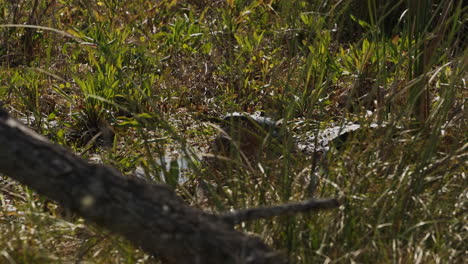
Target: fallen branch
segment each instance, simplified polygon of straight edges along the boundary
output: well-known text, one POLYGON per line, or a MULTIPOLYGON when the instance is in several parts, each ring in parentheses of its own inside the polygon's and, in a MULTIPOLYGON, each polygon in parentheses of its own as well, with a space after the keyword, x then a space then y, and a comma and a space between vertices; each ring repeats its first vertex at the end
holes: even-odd
POLYGON ((63 206, 72 210, 86 219, 123 236, 147 252, 158 256, 171 263, 286 263, 280 254, 269 247, 259 239, 235 230, 232 225, 243 221, 308 210, 331 208, 338 205, 335 200, 315 201, 265 208, 250 209, 216 216, 188 206, 171 190, 164 185, 150 184, 124 176, 115 170, 105 166, 88 163, 60 146, 53 144, 12 118, 0 107, 0 172, 30 187, 39 193, 56 201, 63 206))

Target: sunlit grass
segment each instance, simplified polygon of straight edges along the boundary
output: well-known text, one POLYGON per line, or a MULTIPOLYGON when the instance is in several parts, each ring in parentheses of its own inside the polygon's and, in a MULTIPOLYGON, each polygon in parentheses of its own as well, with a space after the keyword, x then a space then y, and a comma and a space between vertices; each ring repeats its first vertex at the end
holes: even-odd
MULTIPOLYGON (((86 5, 67 0, 52 4, 45 1, 20 1, 21 9, 14 2, 0 3, 0 66, 0 98, 5 108, 36 130, 88 159, 112 165, 127 174, 140 166, 157 181, 166 181, 193 206, 206 210, 220 211, 316 197, 338 197, 342 203, 341 209, 315 214, 283 217, 247 223, 237 228, 256 233, 296 263, 335 262, 402 263, 461 262, 465 253, 463 243, 466 238, 466 122, 465 117, 467 56, 466 41, 466 10, 461 1, 444 0, 430 6, 433 1, 398 1, 393 5, 379 5, 380 1, 158 1, 96 1, 86 5), (214 168, 197 159, 196 152, 209 151, 218 130, 206 122, 217 123, 222 115, 231 111, 262 112, 281 121, 282 132, 291 134, 276 150, 261 154, 251 161, 234 150, 229 153, 232 162, 214 168), (329 126, 342 124, 346 120, 359 123, 365 127, 350 137, 342 148, 332 149, 321 159, 292 150, 293 139, 329 126), (188 183, 178 184, 179 167, 165 165, 157 159, 176 153, 192 157, 188 183), (372 123, 384 124, 380 129, 365 128, 372 123), (199 182, 206 183, 207 188, 201 196, 199 182)), ((62 263, 68 261, 87 261, 101 263, 159 263, 123 241, 74 216, 67 216, 54 204, 3 178, 0 196, 0 263, 62 263)))

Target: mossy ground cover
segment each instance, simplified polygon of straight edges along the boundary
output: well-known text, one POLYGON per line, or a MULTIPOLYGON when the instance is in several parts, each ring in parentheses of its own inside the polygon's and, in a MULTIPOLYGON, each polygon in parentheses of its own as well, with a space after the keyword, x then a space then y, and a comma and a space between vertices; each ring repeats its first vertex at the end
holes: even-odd
MULTIPOLYGON (((108 164, 128 174, 138 166, 166 181, 192 205, 205 210, 218 211, 301 200, 311 197, 338 197, 343 204, 338 210, 251 222, 238 226, 239 230, 254 233, 285 254, 294 263, 340 262, 381 263, 461 263, 466 256, 467 225, 466 132, 467 9, 461 1, 395 1, 391 4, 374 1, 277 1, 273 0, 191 1, 49 1, 0 1, 0 99, 4 107, 35 130, 87 159, 108 164), (268 152, 251 162, 232 152, 233 164, 220 171, 194 159, 187 182, 174 181, 180 167, 169 169, 154 160, 181 149, 186 155, 210 151, 209 146, 218 131, 211 124, 224 114, 235 111, 252 113, 257 111, 281 121, 281 129, 292 136, 280 144, 279 155, 269 156, 268 152), (350 121, 364 126, 339 148, 333 148, 321 158, 290 150, 294 140, 320 129, 350 121), (210 181, 219 186, 211 194, 197 195, 199 181, 210 181), (370 123, 386 124, 382 129, 367 129, 370 123)), ((0 263, 159 263, 156 258, 144 254, 124 240, 64 212, 52 202, 2 175, 0 198, 0 263)))

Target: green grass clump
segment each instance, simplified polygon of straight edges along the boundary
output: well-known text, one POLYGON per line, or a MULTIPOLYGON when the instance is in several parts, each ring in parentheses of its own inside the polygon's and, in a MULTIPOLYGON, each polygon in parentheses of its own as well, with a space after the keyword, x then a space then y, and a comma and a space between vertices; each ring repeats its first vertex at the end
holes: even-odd
MULTIPOLYGON (((139 165, 157 181, 165 180, 193 206, 206 210, 219 211, 300 200, 310 197, 338 197, 343 203, 338 210, 248 222, 236 228, 257 233, 272 246, 284 252, 292 263, 341 262, 386 263, 461 263, 466 256, 467 201, 466 178, 466 135, 467 9, 461 0, 420 1, 400 0, 388 4, 377 1, 304 1, 248 1, 240 0, 218 1, 49 1, 0 1, 0 101, 12 114, 26 122, 34 129, 88 159, 109 164, 128 174, 139 165), (260 112, 277 119, 283 119, 280 129, 290 135, 280 145, 280 155, 270 156, 262 152, 257 159, 249 160, 231 150, 233 162, 213 168, 198 160, 195 153, 208 150, 218 130, 207 124, 232 111, 260 112), (347 120, 362 124, 363 128, 351 136, 340 149, 333 148, 321 158, 292 150, 293 139, 347 120), (191 157, 187 183, 178 183, 180 164, 168 165, 156 160, 176 152, 191 157), (214 188, 201 196, 195 191, 200 180, 214 188), (379 129, 368 128, 371 123, 385 124, 379 129)), ((69 261, 84 261, 102 263, 159 263, 126 242, 75 217, 65 217, 59 207, 2 176, 0 198, 0 263, 61 263, 69 261)))

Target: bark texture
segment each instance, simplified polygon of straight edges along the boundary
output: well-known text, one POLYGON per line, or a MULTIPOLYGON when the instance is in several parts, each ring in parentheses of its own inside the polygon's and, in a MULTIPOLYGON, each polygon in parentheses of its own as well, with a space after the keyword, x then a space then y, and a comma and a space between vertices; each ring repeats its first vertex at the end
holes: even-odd
POLYGON ((0 173, 7 175, 30 187, 39 193, 56 201, 80 215, 84 218, 123 236, 149 253, 159 256, 170 263, 198 263, 202 264, 217 263, 286 263, 283 258, 259 239, 235 230, 222 218, 187 206, 174 192, 163 185, 150 184, 126 177, 111 168, 100 165, 90 164, 60 146, 51 143, 43 137, 35 133, 10 117, 4 110, 0 109, 0 173))

